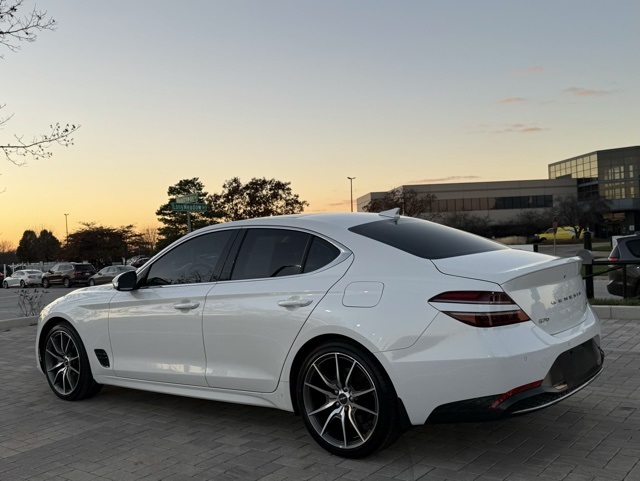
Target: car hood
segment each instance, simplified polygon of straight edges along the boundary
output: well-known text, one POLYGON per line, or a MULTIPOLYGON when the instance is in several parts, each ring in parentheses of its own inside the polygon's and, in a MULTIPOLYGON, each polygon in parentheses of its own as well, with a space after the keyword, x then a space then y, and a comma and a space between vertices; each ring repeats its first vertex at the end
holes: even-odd
POLYGON ((501 250, 452 258, 433 260, 436 268, 444 274, 493 282, 499 285, 537 325, 550 334, 555 334, 571 328, 581 323, 587 314, 588 305, 584 282, 580 274, 581 262, 580 257, 563 258, 513 249, 501 250))

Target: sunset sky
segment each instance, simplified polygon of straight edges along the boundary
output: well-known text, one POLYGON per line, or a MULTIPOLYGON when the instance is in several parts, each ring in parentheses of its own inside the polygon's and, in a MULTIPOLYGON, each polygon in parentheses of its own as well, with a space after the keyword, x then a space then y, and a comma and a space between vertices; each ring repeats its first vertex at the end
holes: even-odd
MULTIPOLYGON (((155 210, 168 200, 167 188, 180 180, 198 176, 209 193, 219 192, 226 179, 264 177, 290 182, 294 192, 311 204, 306 211, 349 211, 349 175, 355 197, 405 184, 547 178, 547 164, 592 151, 640 144, 640 3, 636 0, 597 1, 393 0, 224 0, 171 2, 156 0, 42 0, 35 3, 58 21, 57 31, 40 33, 35 43, 24 43, 16 54, 0 46, 0 119, 12 116, 0 132, 0 145, 14 141, 14 134, 29 139, 57 122, 81 124, 72 148, 55 147, 49 160, 30 160, 19 168, 0 156, 0 239, 18 244, 25 229, 48 229, 63 241, 67 214, 69 233, 86 221, 113 227, 134 224, 140 229, 157 225, 155 210)), ((23 15, 35 4, 27 0, 23 15)))

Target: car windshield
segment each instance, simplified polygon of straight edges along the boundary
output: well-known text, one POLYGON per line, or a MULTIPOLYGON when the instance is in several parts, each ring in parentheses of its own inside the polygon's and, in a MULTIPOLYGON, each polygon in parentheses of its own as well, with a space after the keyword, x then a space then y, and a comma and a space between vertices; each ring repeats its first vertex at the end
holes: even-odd
POLYGON ((390 219, 381 220, 359 225, 348 229, 352 232, 362 235, 425 259, 439 259, 466 255, 503 249, 509 249, 503 245, 482 237, 435 223, 419 219, 402 217, 396 221, 390 219))

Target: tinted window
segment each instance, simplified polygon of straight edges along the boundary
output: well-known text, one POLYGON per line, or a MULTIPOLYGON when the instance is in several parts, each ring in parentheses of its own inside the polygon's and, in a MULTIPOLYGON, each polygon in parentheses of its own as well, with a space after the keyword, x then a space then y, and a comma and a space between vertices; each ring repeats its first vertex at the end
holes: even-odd
POLYGON ((640 257, 640 240, 632 240, 626 242, 627 247, 632 255, 636 257, 640 257))
POLYGON ((337 248, 328 242, 317 237, 314 237, 306 260, 304 264, 303 273, 311 272, 321 268, 328 264, 338 256, 340 252, 337 248))
POLYGON ((77 264, 74 266, 76 271, 95 271, 94 267, 92 265, 88 264, 77 264))
POLYGON ((348 230, 386 244, 416 256, 428 259, 438 259, 465 255, 508 248, 490 240, 469 233, 428 221, 412 218, 401 218, 396 221, 390 219, 377 221, 353 227, 348 230))
POLYGON ((239 251, 231 276, 231 280, 277 277, 298 274, 302 272, 302 266, 305 253, 312 236, 306 233, 282 229, 250 229, 246 234, 239 251))
POLYGON ((224 248, 233 231, 228 230, 201 235, 179 245, 164 255, 152 264, 147 274, 145 286, 161 285, 184 284, 216 281, 214 271, 224 248))

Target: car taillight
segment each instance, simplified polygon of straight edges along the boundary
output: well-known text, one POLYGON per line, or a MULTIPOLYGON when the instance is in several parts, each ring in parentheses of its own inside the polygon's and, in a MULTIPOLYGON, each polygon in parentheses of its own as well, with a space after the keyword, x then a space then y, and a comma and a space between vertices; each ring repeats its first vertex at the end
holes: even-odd
POLYGON ((609 256, 608 259, 610 261, 618 261, 619 259, 620 258, 616 257, 609 256))
POLYGON ((529 321, 529 317, 505 292, 477 291, 449 291, 433 297, 429 302, 440 311, 461 322, 476 327, 485 328, 509 325, 529 321))

